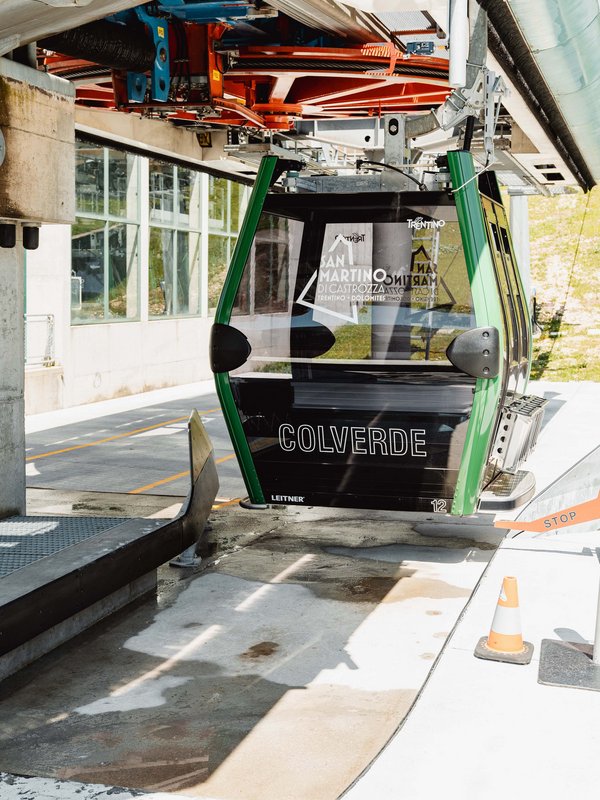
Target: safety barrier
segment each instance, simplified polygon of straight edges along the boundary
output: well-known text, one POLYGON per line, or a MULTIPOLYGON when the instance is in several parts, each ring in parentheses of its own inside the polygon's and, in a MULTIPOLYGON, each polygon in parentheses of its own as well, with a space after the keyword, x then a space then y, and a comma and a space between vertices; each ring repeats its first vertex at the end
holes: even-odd
POLYGON ((24 314, 25 346, 25 366, 42 366, 49 367, 55 365, 55 319, 53 314, 24 314))

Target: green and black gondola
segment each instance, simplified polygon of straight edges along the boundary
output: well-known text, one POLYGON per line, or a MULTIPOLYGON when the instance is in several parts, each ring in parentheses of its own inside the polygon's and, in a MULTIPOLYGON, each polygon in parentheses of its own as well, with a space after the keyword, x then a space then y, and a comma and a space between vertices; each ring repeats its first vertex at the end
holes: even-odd
POLYGON ((276 156, 263 159, 217 310, 211 341, 211 358, 217 389, 251 502, 420 511, 466 515, 476 512, 484 493, 499 486, 488 507, 514 505, 532 495, 533 483, 518 467, 531 449, 540 427, 543 401, 525 395, 532 347, 530 319, 495 175, 487 173, 476 179, 471 154, 459 151, 447 153, 452 188, 438 191, 323 193, 269 192, 278 169, 276 156))

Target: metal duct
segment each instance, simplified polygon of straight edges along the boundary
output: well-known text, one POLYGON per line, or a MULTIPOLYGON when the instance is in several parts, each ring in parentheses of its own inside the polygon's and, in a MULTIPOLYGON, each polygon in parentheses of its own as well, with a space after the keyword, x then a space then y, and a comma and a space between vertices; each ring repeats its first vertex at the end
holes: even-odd
POLYGON ((38 42, 40 47, 115 69, 124 69, 135 72, 144 72, 150 69, 155 59, 155 46, 147 36, 143 25, 121 25, 101 20, 49 37, 38 42))
POLYGON ((600 106, 598 99, 600 92, 600 8, 597 0, 579 0, 575 2, 566 2, 559 0, 539 0, 534 5, 528 0, 508 0, 508 4, 536 63, 595 179, 600 181, 600 106))
MULTIPOLYGON (((565 16, 565 4, 557 1, 542 0, 529 10, 529 15, 524 10, 528 4, 522 4, 521 14, 530 17, 528 35, 532 40, 527 39, 512 13, 512 6, 502 0, 479 0, 480 5, 487 11, 489 22, 489 45, 492 53, 516 87, 584 191, 590 189, 600 177, 600 123, 596 123, 596 132, 590 129, 591 121, 598 113, 598 102, 588 103, 587 107, 580 102, 575 104, 575 116, 568 117, 561 106, 561 96, 554 94, 536 59, 543 42, 548 42, 547 36, 548 28, 561 27, 546 7, 546 15, 542 13, 541 6, 561 6, 561 16, 565 16), (545 33, 538 39, 530 28, 538 28, 545 33), (577 121, 577 131, 573 125, 577 121)), ((586 86, 587 80, 583 65, 598 58, 597 44, 587 53, 580 53, 569 69, 571 75, 579 74, 580 86, 586 86)), ((598 12, 597 0, 583 0, 573 6, 573 16, 590 20, 579 9, 595 7, 596 16, 598 12)), ((575 32, 571 46, 580 48, 582 43, 575 32)), ((562 25, 563 36, 567 29, 562 25)), ((559 87, 555 82, 554 91, 559 87)))
POLYGON ((450 0, 449 7, 449 85, 455 88, 462 88, 466 86, 467 74, 467 63, 469 47, 469 33, 468 0, 450 0))

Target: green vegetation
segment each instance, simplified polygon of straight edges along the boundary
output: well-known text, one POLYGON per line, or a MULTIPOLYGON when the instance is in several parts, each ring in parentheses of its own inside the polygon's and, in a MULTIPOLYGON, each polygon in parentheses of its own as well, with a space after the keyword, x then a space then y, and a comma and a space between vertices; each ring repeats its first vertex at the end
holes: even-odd
POLYGON ((541 330, 534 340, 532 378, 557 381, 578 380, 600 380, 600 187, 596 187, 588 195, 576 194, 553 197, 532 197, 529 202, 530 214, 532 286, 537 290, 538 320, 541 330))
POLYGON ((364 305, 359 311, 359 325, 351 323, 334 328, 336 340, 331 349, 317 358, 343 360, 347 359, 358 360, 368 359, 371 355, 371 342, 370 307, 364 305))

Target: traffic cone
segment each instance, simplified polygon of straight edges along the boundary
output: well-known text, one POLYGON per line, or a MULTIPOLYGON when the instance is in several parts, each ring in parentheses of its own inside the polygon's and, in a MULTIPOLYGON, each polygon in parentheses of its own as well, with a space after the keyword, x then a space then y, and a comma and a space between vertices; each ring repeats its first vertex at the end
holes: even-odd
POLYGON ((530 663, 533 652, 533 645, 522 638, 519 608, 517 581, 515 577, 504 577, 502 587, 493 620, 489 636, 480 638, 473 654, 478 658, 509 663, 524 664, 530 663))

